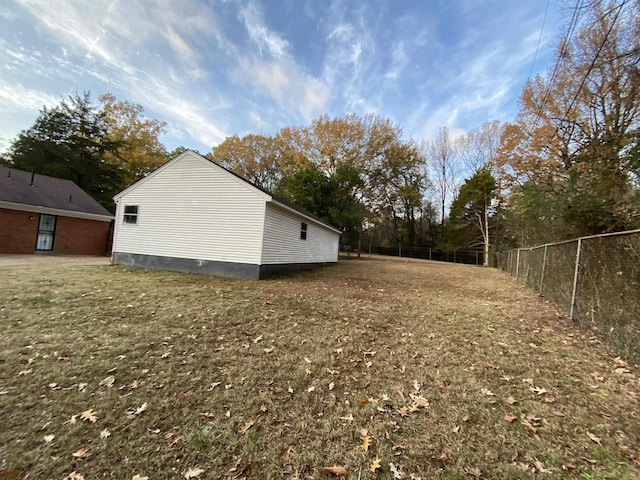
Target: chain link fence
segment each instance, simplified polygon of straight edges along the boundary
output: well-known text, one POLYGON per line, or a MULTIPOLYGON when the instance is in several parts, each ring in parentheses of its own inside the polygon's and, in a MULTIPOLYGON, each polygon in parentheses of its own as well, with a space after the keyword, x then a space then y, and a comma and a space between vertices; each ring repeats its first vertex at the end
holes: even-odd
POLYGON ((514 250, 497 254, 498 267, 514 276, 517 280, 559 305, 578 325, 596 330, 624 356, 640 366, 640 230, 623 232, 585 237, 573 240, 514 250))

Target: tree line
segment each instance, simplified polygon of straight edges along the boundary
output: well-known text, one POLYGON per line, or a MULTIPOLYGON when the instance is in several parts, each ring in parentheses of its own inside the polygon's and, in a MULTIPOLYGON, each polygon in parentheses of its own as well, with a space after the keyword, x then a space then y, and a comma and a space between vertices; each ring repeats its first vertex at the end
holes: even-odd
MULTIPOLYGON (((492 250, 537 244, 579 236, 640 227, 640 152, 638 147, 640 104, 640 0, 594 1, 577 4, 566 34, 557 45, 556 61, 546 74, 528 80, 521 94, 519 111, 512 124, 491 120, 470 131, 458 135, 443 126, 431 140, 406 139, 400 126, 378 115, 319 116, 306 126, 286 126, 273 135, 232 135, 203 155, 278 197, 294 203, 343 230, 343 245, 359 251, 366 245, 400 248, 405 252, 427 248, 444 250, 471 249, 483 251, 487 261, 492 250)), ((109 209, 113 209, 112 196, 185 149, 181 146, 169 153, 158 139, 167 126, 161 121, 145 118, 143 107, 105 94, 94 105, 89 93, 70 97, 51 109, 44 108, 32 127, 20 132, 1 161, 20 169, 73 180, 109 209)))

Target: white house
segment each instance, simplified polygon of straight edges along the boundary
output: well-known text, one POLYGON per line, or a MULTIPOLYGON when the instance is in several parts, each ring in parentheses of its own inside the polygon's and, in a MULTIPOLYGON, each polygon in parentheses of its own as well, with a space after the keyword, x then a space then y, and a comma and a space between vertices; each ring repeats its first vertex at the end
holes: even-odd
POLYGON ((192 151, 187 150, 114 197, 117 206, 113 244, 112 263, 160 269, 206 273, 248 279, 259 279, 279 271, 338 262, 340 231, 298 208, 283 202, 222 167, 192 151))

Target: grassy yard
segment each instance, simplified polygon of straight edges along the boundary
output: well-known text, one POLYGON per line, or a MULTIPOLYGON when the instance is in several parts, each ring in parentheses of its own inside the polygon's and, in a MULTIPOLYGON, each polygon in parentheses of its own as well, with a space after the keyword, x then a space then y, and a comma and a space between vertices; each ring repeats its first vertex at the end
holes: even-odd
POLYGON ((106 266, 82 266, 0 269, 0 479, 119 479, 240 478, 323 479, 339 474, 351 479, 416 479, 533 478, 640 479, 640 382, 635 372, 590 333, 576 330, 555 308, 498 271, 458 265, 374 258, 341 262, 337 266, 266 281, 252 282, 106 266))

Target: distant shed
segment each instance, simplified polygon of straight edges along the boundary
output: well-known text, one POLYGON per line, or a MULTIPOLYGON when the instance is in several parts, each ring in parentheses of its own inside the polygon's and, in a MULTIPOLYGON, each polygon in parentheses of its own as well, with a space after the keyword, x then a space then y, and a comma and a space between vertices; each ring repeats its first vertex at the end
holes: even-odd
POLYGON ((114 197, 116 204, 116 217, 112 258, 112 263, 139 266, 149 268, 206 273, 248 279, 260 279, 281 271, 335 263, 338 259, 340 230, 296 207, 276 199, 272 195, 189 149, 114 197))
POLYGON ((92 198, 72 181, 32 173, 0 166, 0 254, 11 254, 47 253, 81 255, 108 255, 111 224, 114 216, 92 198))

